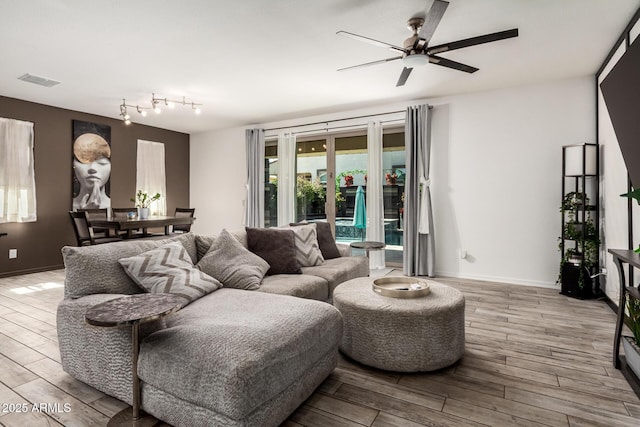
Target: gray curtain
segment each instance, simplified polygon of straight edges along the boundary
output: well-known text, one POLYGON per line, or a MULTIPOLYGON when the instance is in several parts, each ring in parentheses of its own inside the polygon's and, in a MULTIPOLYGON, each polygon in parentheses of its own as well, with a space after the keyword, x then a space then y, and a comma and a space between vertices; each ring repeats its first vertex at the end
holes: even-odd
POLYGON ((246 129, 246 167, 247 171, 246 192, 246 197, 244 219, 244 225, 251 227, 264 227, 264 174, 265 168, 264 164, 265 152, 265 141, 263 129, 246 129))
POLYGON ((435 267, 435 244, 430 192, 429 169, 431 141, 431 107, 425 104, 414 107, 407 107, 405 130, 406 165, 404 217, 404 246, 403 263, 405 276, 433 276, 435 267))

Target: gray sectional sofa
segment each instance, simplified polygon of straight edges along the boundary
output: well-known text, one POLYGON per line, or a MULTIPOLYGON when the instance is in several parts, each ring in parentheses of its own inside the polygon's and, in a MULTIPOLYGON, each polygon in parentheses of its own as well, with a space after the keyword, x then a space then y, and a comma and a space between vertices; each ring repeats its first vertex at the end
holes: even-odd
MULTIPOLYGON (((347 256, 350 248, 340 247, 341 256, 314 267, 303 267, 303 274, 266 276, 257 291, 222 288, 200 298, 163 320, 142 325, 138 372, 140 378, 143 410, 175 426, 275 426, 285 420, 335 368, 342 334, 342 318, 337 309, 327 303, 337 285, 347 280, 368 275, 367 258, 347 256)), ((132 404, 131 328, 101 328, 88 325, 84 319, 85 312, 93 305, 124 295, 144 292, 128 276, 118 262, 121 258, 137 255, 165 244, 169 240, 140 240, 85 247, 66 247, 62 249, 66 270, 65 297, 58 307, 57 322, 60 351, 63 369, 74 377, 105 393, 132 404)), ((195 265, 198 260, 198 240, 192 232, 173 239, 182 243, 195 265)), ((246 247, 241 230, 234 235, 246 247)))

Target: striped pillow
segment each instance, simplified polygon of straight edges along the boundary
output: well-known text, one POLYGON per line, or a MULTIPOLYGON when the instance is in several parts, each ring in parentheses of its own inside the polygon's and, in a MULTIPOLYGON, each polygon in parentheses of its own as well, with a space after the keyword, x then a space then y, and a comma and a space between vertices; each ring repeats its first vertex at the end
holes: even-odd
POLYGON ((222 287, 219 281, 194 267, 192 261, 185 248, 180 242, 172 242, 141 254, 127 258, 123 258, 118 261, 122 266, 129 277, 145 291, 153 293, 170 293, 178 295, 187 300, 185 305, 222 287))

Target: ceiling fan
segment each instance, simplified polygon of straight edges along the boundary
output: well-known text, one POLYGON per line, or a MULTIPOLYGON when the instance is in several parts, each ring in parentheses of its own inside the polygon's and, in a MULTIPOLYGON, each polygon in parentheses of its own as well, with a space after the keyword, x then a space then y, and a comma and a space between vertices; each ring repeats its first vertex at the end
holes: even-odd
POLYGON ((341 35, 382 47, 389 48, 403 55, 339 69, 338 71, 342 71, 379 64, 402 59, 404 66, 396 86, 403 86, 406 82, 414 67, 430 63, 469 73, 477 72, 478 68, 447 59, 437 55, 449 51, 510 38, 518 36, 518 28, 484 35, 456 41, 435 46, 429 46, 429 42, 449 4, 447 1, 435 0, 424 18, 415 17, 408 20, 407 24, 413 35, 405 40, 402 47, 345 31, 339 31, 335 34, 341 35))

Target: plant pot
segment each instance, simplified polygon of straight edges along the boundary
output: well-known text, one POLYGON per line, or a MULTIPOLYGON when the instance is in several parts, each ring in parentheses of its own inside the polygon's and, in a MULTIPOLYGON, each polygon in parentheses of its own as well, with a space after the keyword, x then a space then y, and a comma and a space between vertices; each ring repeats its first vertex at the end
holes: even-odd
POLYGON ((625 355, 626 362, 629 367, 635 374, 640 379, 640 347, 636 343, 633 337, 627 336, 623 336, 622 339, 623 347, 625 355))
POLYGON ((149 215, 149 208, 139 208, 139 213, 138 215, 140 219, 148 219, 149 215))
POLYGON ((593 288, 593 283, 588 270, 583 266, 577 265, 567 262, 562 266, 561 273, 561 289, 560 293, 564 295, 579 299, 589 299, 594 297, 593 288), (580 274, 582 274, 583 286, 580 288, 580 274))

